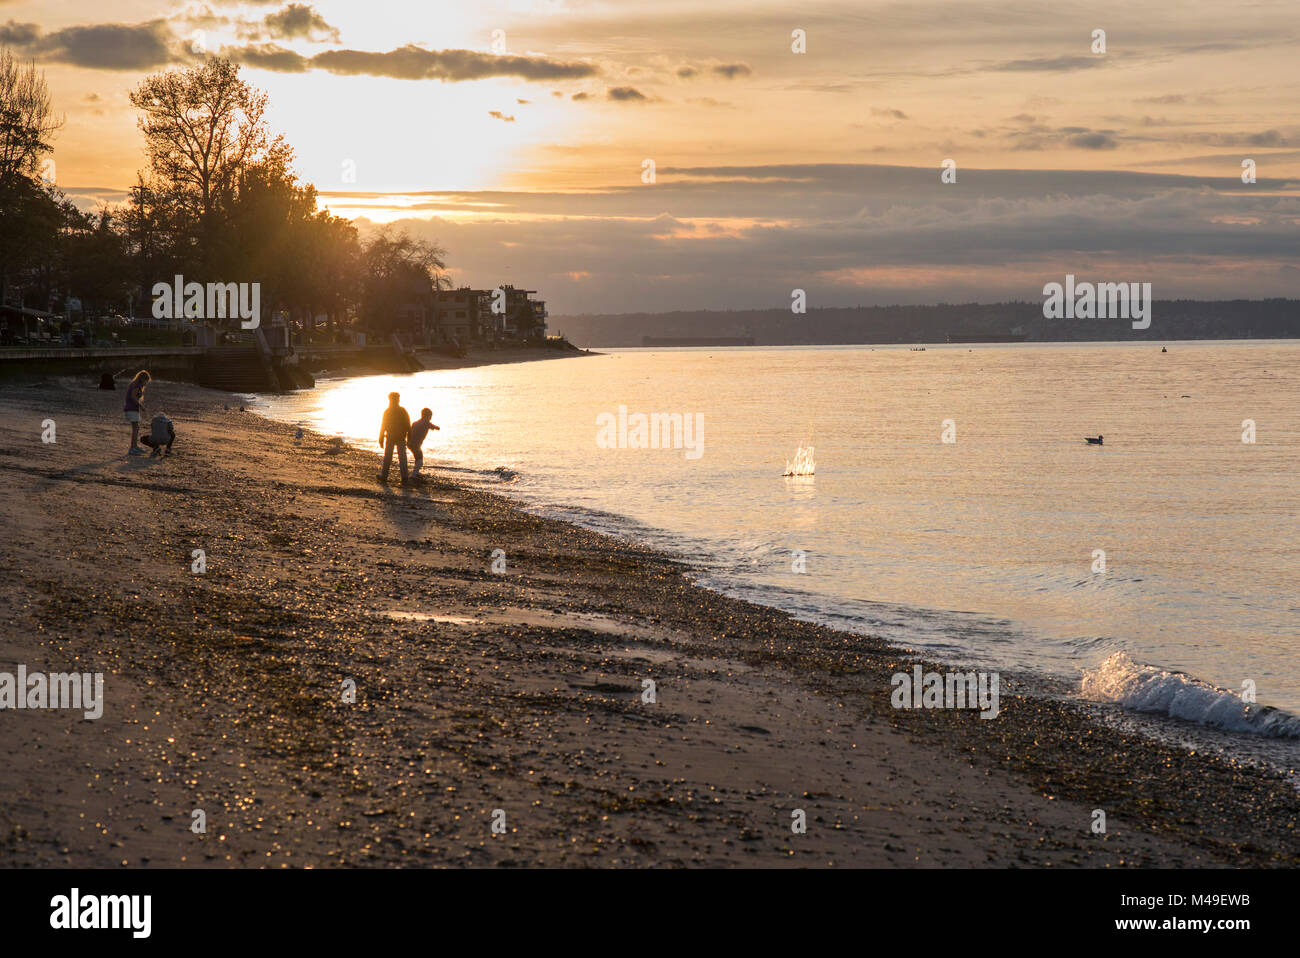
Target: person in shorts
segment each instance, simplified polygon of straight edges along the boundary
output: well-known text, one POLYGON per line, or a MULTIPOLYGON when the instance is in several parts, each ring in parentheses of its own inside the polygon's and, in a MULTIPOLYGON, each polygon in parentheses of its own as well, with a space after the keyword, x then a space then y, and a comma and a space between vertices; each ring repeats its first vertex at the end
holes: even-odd
POLYGON ((124 406, 124 412, 125 420, 131 424, 131 440, 127 455, 145 455, 145 450, 138 444, 139 426, 144 408, 143 399, 145 388, 152 379, 147 371, 141 370, 133 378, 126 391, 124 406))

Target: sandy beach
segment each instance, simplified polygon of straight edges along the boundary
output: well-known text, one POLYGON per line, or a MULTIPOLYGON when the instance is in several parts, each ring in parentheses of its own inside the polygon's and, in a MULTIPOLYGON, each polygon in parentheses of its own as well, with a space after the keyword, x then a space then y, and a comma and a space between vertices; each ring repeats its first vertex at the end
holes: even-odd
POLYGON ((378 484, 379 451, 352 450, 240 410, 236 398, 191 386, 155 381, 146 403, 177 421, 178 441, 170 459, 127 458, 121 394, 66 381, 0 386, 0 482, 4 535, 0 556, 0 671, 104 672, 104 715, 94 722, 73 711, 0 711, 0 742, 8 761, 0 783, 0 866, 441 866, 1289 866, 1300 864, 1300 797, 1283 778, 1149 741, 1092 721, 1077 703, 1024 695, 1004 675, 999 716, 987 722, 970 710, 892 708, 890 676, 914 665, 901 651, 692 586, 686 562, 518 510, 505 499, 432 476, 412 488, 378 484), (792 812, 805 810, 807 833, 791 832, 792 812), (1092 833, 1095 808, 1106 811, 1106 834, 1092 833), (192 572, 193 550, 205 550, 206 572, 192 572), (41 442, 45 420, 55 421, 56 442, 41 442), (195 809, 205 814, 206 833, 192 831, 195 809))

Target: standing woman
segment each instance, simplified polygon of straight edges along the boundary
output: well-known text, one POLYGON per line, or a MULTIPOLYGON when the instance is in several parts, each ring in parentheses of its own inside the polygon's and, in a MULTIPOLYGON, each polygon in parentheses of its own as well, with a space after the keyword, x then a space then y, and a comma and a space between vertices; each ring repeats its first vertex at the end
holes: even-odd
POLYGON ((147 371, 141 370, 133 378, 126 391, 124 410, 125 420, 131 424, 131 444, 128 451, 128 455, 145 455, 145 450, 138 445, 138 432, 143 410, 143 397, 145 388, 152 379, 147 371))

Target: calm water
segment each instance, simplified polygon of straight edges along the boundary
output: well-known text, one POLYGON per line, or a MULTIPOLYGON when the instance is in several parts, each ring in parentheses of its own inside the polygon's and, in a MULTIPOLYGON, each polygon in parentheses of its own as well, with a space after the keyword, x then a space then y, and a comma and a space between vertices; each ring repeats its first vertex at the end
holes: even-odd
POLYGON ((1300 492, 1300 343, 1215 344, 1104 344, 902 348, 835 347, 611 351, 603 357, 321 382, 316 390, 255 401, 274 416, 373 446, 386 393, 396 388, 414 419, 428 405, 443 431, 430 434, 425 455, 546 511, 676 550, 705 568, 705 583, 961 663, 1026 669, 1067 679, 1085 696, 1274 740, 1300 733, 1300 721, 1241 705, 1243 682, 1254 681, 1259 703, 1300 714, 1300 684, 1296 677, 1300 492), (703 414, 703 455, 692 460, 683 450, 599 448, 596 418, 622 404, 631 412, 703 414), (813 479, 782 478, 799 445, 815 445, 817 469, 813 479), (944 420, 955 423, 956 443, 941 442, 944 420), (1256 443, 1241 441, 1246 419, 1256 423, 1256 443), (1105 550, 1106 571, 1094 572, 1094 550, 1105 550), (509 484, 490 471, 498 466, 518 473, 509 484), (1101 433, 1105 446, 1087 446, 1081 437, 1101 433), (806 555, 803 573, 794 572, 797 549, 806 555))

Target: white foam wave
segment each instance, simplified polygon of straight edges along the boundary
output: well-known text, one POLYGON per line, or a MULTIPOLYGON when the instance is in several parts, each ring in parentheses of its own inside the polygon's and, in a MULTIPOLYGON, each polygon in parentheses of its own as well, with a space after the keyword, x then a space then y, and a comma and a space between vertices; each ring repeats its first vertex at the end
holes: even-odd
POLYGON ((1094 670, 1085 670, 1081 682, 1081 691, 1084 698, 1094 701, 1115 703, 1140 712, 1157 713, 1215 728, 1273 738, 1300 739, 1300 717, 1272 707, 1244 702, 1239 693, 1221 689, 1186 675, 1135 662, 1127 653, 1121 651, 1112 655, 1094 670))

